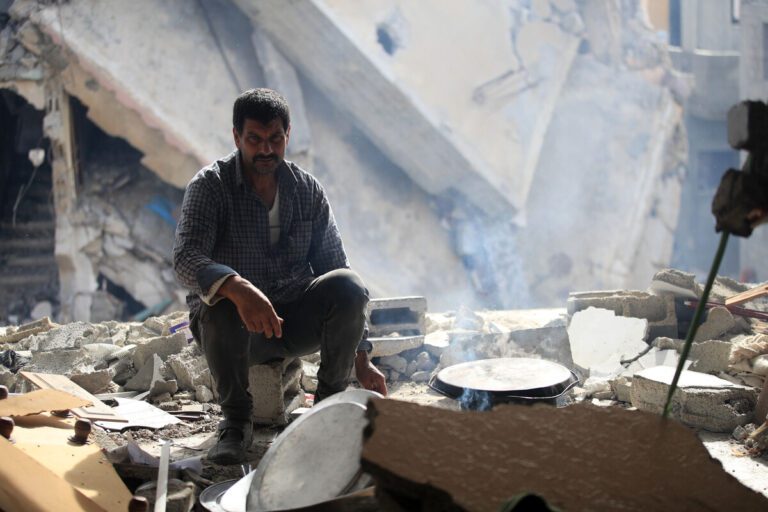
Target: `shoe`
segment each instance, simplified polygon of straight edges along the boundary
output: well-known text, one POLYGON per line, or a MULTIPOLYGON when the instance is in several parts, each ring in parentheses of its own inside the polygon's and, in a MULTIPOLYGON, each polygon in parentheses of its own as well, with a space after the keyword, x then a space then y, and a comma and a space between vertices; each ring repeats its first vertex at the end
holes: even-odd
POLYGON ((253 424, 249 421, 245 421, 223 420, 218 427, 218 439, 216 444, 208 451, 207 458, 210 462, 221 465, 231 465, 243 463, 247 460, 247 451, 251 445, 253 437, 253 424))

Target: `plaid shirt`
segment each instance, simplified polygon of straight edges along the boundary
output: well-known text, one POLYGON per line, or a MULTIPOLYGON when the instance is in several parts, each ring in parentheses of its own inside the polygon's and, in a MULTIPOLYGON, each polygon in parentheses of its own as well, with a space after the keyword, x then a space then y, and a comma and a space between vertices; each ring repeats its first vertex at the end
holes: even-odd
POLYGON ((237 274, 254 284, 274 303, 285 303, 296 299, 315 277, 339 268, 350 268, 325 191, 316 179, 293 163, 284 161, 277 170, 279 201, 280 239, 274 247, 270 244, 268 209, 243 178, 238 150, 198 172, 187 186, 173 249, 174 267, 178 281, 192 292, 186 299, 191 309, 199 308, 201 298, 210 298, 227 276, 237 274))

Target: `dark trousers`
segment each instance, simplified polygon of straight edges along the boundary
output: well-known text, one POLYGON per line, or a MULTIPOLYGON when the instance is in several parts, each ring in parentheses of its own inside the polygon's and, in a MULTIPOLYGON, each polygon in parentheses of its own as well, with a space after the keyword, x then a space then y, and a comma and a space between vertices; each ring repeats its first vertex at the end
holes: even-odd
POLYGON ((201 344, 216 385, 224 417, 231 420, 250 420, 253 400, 248 389, 248 372, 250 366, 289 357, 296 357, 320 351, 321 361, 318 373, 318 385, 316 401, 346 388, 354 361, 356 348, 361 339, 365 324, 365 311, 369 299, 368 292, 359 276, 351 270, 342 269, 332 271, 315 279, 296 301, 273 305, 279 317, 283 318, 282 338, 267 339, 263 334, 249 333, 243 323, 234 304, 226 298, 211 306, 203 305, 193 314, 190 322, 195 339, 201 344))

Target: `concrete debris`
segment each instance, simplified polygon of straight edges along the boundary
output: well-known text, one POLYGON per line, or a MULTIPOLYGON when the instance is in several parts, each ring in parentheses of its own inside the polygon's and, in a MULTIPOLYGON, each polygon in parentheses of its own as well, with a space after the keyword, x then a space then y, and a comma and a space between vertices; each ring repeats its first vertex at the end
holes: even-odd
POLYGON ((672 296, 696 299, 701 296, 702 288, 695 280, 695 275, 693 274, 674 269, 664 269, 654 274, 649 290, 653 293, 659 295, 671 294, 672 296))
POLYGON ((166 367, 169 368, 178 383, 179 389, 193 391, 200 385, 211 386, 211 374, 204 356, 201 352, 197 344, 191 344, 183 348, 179 353, 170 355, 166 362, 166 367))
POLYGON ((213 392, 209 388, 204 385, 200 385, 195 388, 195 398, 198 402, 205 403, 211 402, 214 398, 213 392))
MULTIPOLYGON (((688 358, 691 362, 690 369, 696 372, 717 374, 727 370, 729 366, 729 358, 733 346, 730 342, 714 340, 695 342, 692 344, 688 358)), ((657 338, 653 343, 659 350, 670 349, 676 350, 679 354, 682 351, 685 340, 666 338, 657 338)))
POLYGON ((85 373, 73 373, 69 375, 70 380, 92 394, 103 393, 108 391, 113 378, 113 373, 111 369, 103 369, 85 373))
POLYGON ((617 375, 623 370, 620 361, 627 359, 648 348, 645 342, 648 326, 648 321, 644 319, 616 316, 613 311, 591 307, 585 310, 577 312, 573 317, 568 328, 568 334, 574 363, 590 371, 590 375, 606 377, 617 375))
POLYGON ((302 361, 302 371, 301 386, 307 393, 316 393, 318 381, 317 378, 317 373, 319 369, 319 365, 310 362, 302 361))
POLYGON ((139 370, 137 374, 125 383, 124 388, 131 391, 149 391, 152 387, 155 381, 162 380, 161 369, 164 363, 160 357, 156 354, 152 354, 147 362, 139 370))
POLYGON ((395 335, 387 337, 378 337, 373 344, 373 349, 370 355, 372 357, 395 356, 405 351, 421 347, 424 342, 424 336, 402 336, 395 335))
POLYGON ((168 336, 161 336, 144 340, 137 346, 132 355, 134 367, 140 370, 144 364, 153 354, 159 356, 163 361, 167 360, 170 355, 177 354, 188 345, 185 334, 181 332, 176 333, 168 336))
POLYGON ((432 374, 430 372, 426 371, 417 371, 411 376, 411 380, 414 382, 428 382, 430 379, 432 374))
POLYGON ((377 363, 384 367, 397 371, 399 373, 405 373, 408 363, 407 359, 397 355, 392 356, 386 356, 378 358, 377 363))
POLYGON ((285 424, 289 421, 291 412, 295 409, 304 405, 304 395, 301 391, 302 363, 301 359, 287 359, 272 363, 250 366, 249 371, 249 388, 253 398, 253 421, 259 424, 285 424))
POLYGON ((426 335, 424 340, 423 347, 427 351, 434 357, 439 358, 444 350, 449 346, 449 338, 448 333, 444 330, 437 330, 426 335))
POLYGON ((631 395, 632 383, 631 378, 622 376, 610 381, 611 390, 618 401, 629 403, 631 402, 631 395))
POLYGON ((2 333, 0 331, 0 344, 14 343, 26 338, 34 334, 46 332, 52 329, 55 325, 51 323, 50 319, 46 317, 36 321, 16 327, 10 326, 4 328, 2 333))
MULTIPOLYGON (((672 400, 671 415, 690 426, 716 432, 732 432, 736 426, 751 422, 757 398, 757 390, 744 386, 740 386, 711 375, 684 370, 678 383, 678 387, 672 400)), ((671 367, 661 366, 644 370, 635 374, 632 381, 631 404, 638 409, 661 414, 675 370, 671 367)))
POLYGON ((737 326, 734 316, 724 307, 714 307, 708 311, 707 317, 705 322, 699 326, 696 334, 695 341, 716 340, 727 334, 732 332, 737 326))
POLYGON ((45 318, 49 318, 53 316, 53 307, 50 301, 43 301, 38 303, 34 306, 30 312, 30 316, 33 320, 37 320, 45 318))
POLYGON ((752 359, 759 355, 768 354, 768 335, 764 334, 755 334, 757 335, 742 338, 738 340, 734 340, 733 347, 729 357, 729 361, 732 365, 740 362, 746 359, 752 359))

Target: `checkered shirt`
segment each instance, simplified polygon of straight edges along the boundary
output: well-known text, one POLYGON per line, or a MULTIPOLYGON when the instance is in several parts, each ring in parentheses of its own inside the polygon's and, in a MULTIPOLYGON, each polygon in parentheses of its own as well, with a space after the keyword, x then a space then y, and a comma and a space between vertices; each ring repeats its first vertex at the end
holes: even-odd
POLYGON ((186 298, 191 310, 200 306, 200 300, 211 296, 226 276, 237 274, 254 284, 274 303, 285 303, 296 299, 315 277, 336 269, 349 267, 340 235, 324 190, 315 178, 291 162, 284 162, 277 170, 279 197, 280 238, 275 246, 271 246, 268 209, 243 178, 239 152, 235 152, 197 172, 187 187, 177 228, 173 255, 174 267, 178 281, 192 293, 186 298))

